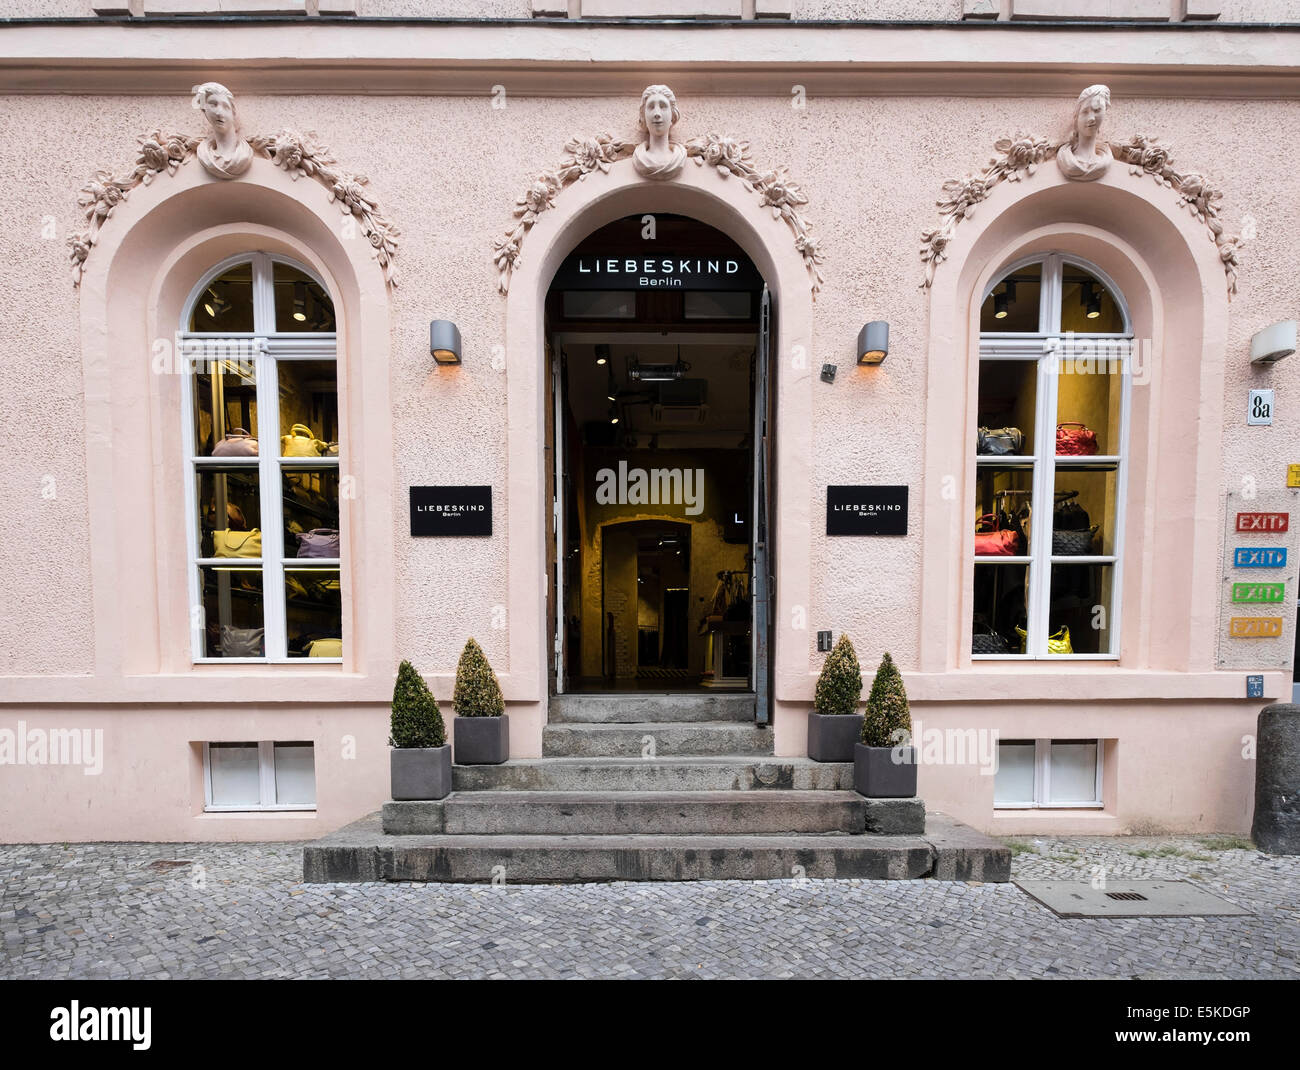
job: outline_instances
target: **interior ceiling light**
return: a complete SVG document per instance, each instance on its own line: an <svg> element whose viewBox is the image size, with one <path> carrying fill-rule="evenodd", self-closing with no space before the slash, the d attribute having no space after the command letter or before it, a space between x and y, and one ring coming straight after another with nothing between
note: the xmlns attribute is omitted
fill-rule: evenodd
<svg viewBox="0 0 1300 1070"><path fill-rule="evenodd" d="M1007 280L1004 284L1003 292L994 294L994 318L999 319L1004 319L1008 317L1010 303L1015 301L1015 281Z"/></svg>
<svg viewBox="0 0 1300 1070"><path fill-rule="evenodd" d="M221 297L211 286L206 292L203 306L204 310L210 318L217 318L230 308L230 304Z"/></svg>
<svg viewBox="0 0 1300 1070"><path fill-rule="evenodd" d="M294 287L295 295L293 305L293 319L299 322L305 322L307 318L306 313L306 285L301 282L295 282Z"/></svg>
<svg viewBox="0 0 1300 1070"><path fill-rule="evenodd" d="M1101 311L1101 294L1099 289L1089 282L1084 292L1085 299L1086 317L1090 319L1096 319L1100 317Z"/></svg>
<svg viewBox="0 0 1300 1070"><path fill-rule="evenodd" d="M602 366L606 365L610 354L609 346L605 344L599 344L595 346L596 364Z"/></svg>

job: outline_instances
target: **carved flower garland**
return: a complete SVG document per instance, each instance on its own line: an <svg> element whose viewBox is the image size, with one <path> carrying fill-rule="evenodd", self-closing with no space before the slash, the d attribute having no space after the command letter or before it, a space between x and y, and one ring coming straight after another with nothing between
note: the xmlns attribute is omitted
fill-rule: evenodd
<svg viewBox="0 0 1300 1070"><path fill-rule="evenodd" d="M808 199L782 168L761 173L754 165L749 152L749 143L730 136L710 133L685 142L686 155L698 165L715 167L723 177L737 176L747 191L757 193L763 206L771 210L775 218L784 219L794 235L796 247L809 271L814 298L825 280L820 266L824 255L799 209ZM515 202L515 221L502 237L494 241L493 258L499 272L498 287L502 294L507 293L513 270L519 265L522 243L541 213L553 207L556 195L564 188L596 171L607 174L612 164L633 154L637 144L603 133L594 137L573 137L565 144L566 157L554 171L538 174Z"/></svg>
<svg viewBox="0 0 1300 1070"><path fill-rule="evenodd" d="M390 287L397 285L393 263L399 232L391 222L378 214L376 202L367 195L368 178L337 169L335 158L311 136L286 130L272 136L254 136L247 140L255 155L265 158L287 171L292 179L311 177L325 188L330 203L338 202L343 215L355 217ZM140 137L135 163L129 172L119 178L102 169L80 190L77 201L88 223L88 229L68 238L74 284L79 286L86 261L104 223L132 189L147 184L164 171L171 176L194 156L203 136L164 135L157 131Z"/></svg>
<svg viewBox="0 0 1300 1070"><path fill-rule="evenodd" d="M944 183L940 201L941 226L922 232L920 255L926 266L923 288L931 287L937 266L947 258L947 247L954 236L957 224L971 215L976 205L985 200L994 186L1005 180L1016 181L1035 172L1037 165L1054 156L1064 142L1025 136L995 142L996 155L980 173ZM1187 207L1207 228L1223 262L1230 299L1237 292L1238 251L1243 245L1241 237L1226 234L1219 216L1219 202L1224 195L1199 174L1175 172L1169 150L1151 137L1136 134L1126 143L1109 143L1114 159L1128 164L1131 175L1148 175L1179 193L1178 205Z"/></svg>

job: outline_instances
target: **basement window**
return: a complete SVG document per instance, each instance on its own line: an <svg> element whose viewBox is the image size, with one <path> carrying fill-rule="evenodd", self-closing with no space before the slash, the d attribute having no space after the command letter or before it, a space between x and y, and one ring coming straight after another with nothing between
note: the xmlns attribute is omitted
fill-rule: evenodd
<svg viewBox="0 0 1300 1070"><path fill-rule="evenodd" d="M288 811L315 811L314 743L303 741L278 742L261 741L257 742L210 742L203 745L205 788L205 812Z"/></svg>
<svg viewBox="0 0 1300 1070"><path fill-rule="evenodd" d="M1011 739L999 741L994 803L995 809L1074 808L1102 808L1102 776L1103 750L1100 739Z"/></svg>

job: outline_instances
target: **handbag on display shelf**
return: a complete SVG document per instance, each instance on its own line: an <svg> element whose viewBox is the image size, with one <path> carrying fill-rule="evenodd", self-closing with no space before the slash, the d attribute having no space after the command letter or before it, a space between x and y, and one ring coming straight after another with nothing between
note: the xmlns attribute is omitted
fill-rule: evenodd
<svg viewBox="0 0 1300 1070"><path fill-rule="evenodd" d="M1099 525L1090 525L1088 513L1074 499L1080 494L1077 490L1056 492L1053 513L1053 546L1052 551L1054 555L1081 555L1089 553Z"/></svg>
<svg viewBox="0 0 1300 1070"><path fill-rule="evenodd" d="M229 625L220 625L220 644L223 657L262 657L263 651L264 628L242 628Z"/></svg>
<svg viewBox="0 0 1300 1070"><path fill-rule="evenodd" d="M1010 653L1010 645L1004 637L985 622L976 620L974 627L971 653L976 654L1003 654Z"/></svg>
<svg viewBox="0 0 1300 1070"><path fill-rule="evenodd" d="M339 558L340 544L339 532L334 529L317 528L307 532L295 533L298 541L297 558Z"/></svg>
<svg viewBox="0 0 1300 1070"><path fill-rule="evenodd" d="M986 514L976 519L975 554L979 556L1021 556L1024 551L1024 539L1020 531L1002 525L1002 518L997 514Z"/></svg>
<svg viewBox="0 0 1300 1070"><path fill-rule="evenodd" d="M249 531L238 531L226 529L217 529L212 532L214 550L212 557L217 558L260 558L262 554L262 542L260 528Z"/></svg>
<svg viewBox="0 0 1300 1070"><path fill-rule="evenodd" d="M223 439L213 447L212 456L227 456L231 457L244 456L258 456L258 441L242 428L237 428L232 431L226 433Z"/></svg>
<svg viewBox="0 0 1300 1070"><path fill-rule="evenodd" d="M282 446L281 453L283 457L319 457L327 444L317 439L309 427L301 423L292 425L289 434L282 436L281 441Z"/></svg>
<svg viewBox="0 0 1300 1070"><path fill-rule="evenodd" d="M308 657L325 657L336 658L342 656L342 638L324 638L315 640L307 644L306 649Z"/></svg>
<svg viewBox="0 0 1300 1070"><path fill-rule="evenodd" d="M981 455L1017 455L1021 453L1024 439L1023 432L1017 427L1005 427L993 429L979 427L977 433L977 453Z"/></svg>
<svg viewBox="0 0 1300 1070"><path fill-rule="evenodd" d="M1096 434L1084 424L1075 422L1063 422L1057 424L1056 439L1056 455L1061 456L1089 456L1098 454L1098 444Z"/></svg>
<svg viewBox="0 0 1300 1070"><path fill-rule="evenodd" d="M1068 626L1062 626L1056 633L1049 635L1047 647L1049 654L1073 654ZM1017 626L1015 630L1021 641L1021 653L1025 653L1027 634L1025 630Z"/></svg>

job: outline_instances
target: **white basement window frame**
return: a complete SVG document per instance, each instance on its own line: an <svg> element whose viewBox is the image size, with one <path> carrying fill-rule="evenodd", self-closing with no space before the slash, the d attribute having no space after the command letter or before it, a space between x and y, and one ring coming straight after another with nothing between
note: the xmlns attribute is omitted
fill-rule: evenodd
<svg viewBox="0 0 1300 1070"><path fill-rule="evenodd" d="M186 300L177 337L181 371L183 446L186 458L185 503L192 661L196 664L343 664L343 657L290 657L289 650L285 577L283 472L319 470L341 476L339 456L281 457L279 366L290 361L334 361L337 390L337 337L335 332L276 332L274 266L280 263L311 278L329 298L329 288L305 266L286 257L247 251L220 262L205 274ZM241 566L260 571L264 636L264 656L236 657L213 656L206 653L203 571L204 567L239 571L230 558L201 558L198 484L203 471L243 467L258 473L263 557L238 559ZM198 365L230 364L229 353L253 366L259 427L247 429L262 447L257 457L220 457L199 455L195 430L195 376ZM251 265L254 331L218 333L189 331L191 315L209 287L232 268ZM290 559L290 571L300 576L311 569L334 570L340 581L345 577L341 558ZM347 616L347 601L343 598L339 628Z"/></svg>
<svg viewBox="0 0 1300 1070"><path fill-rule="evenodd" d="M203 762L205 797L204 811L210 813L265 812L316 812L316 796L314 744L309 741L225 741L217 743L203 742ZM257 801L214 803L213 770L211 753L214 746L218 748L257 748ZM279 802L278 798L282 788L285 794L295 794L297 786L290 781L291 772L286 764L282 775L277 779L277 750L289 749L307 748L312 758L311 801Z"/></svg>
<svg viewBox="0 0 1300 1070"><path fill-rule="evenodd" d="M1132 376L1133 336L1132 321L1121 290L1103 271L1081 258L1064 253L1037 254L1014 261L996 275L981 297L981 306L1007 277L1030 266L1042 265L1037 332L981 332L978 361L1037 361L1034 415L1037 441L1024 443L1029 453L1012 457L976 454L974 469L1020 467L1032 471L1032 536L1025 556L972 556L972 569L1019 564L1029 565L1025 652L968 654L972 661L1004 660L1117 661L1121 647L1122 552L1126 515ZM1116 360L1120 374L1118 454L1057 457L1055 446L1060 368L1096 356L1099 349ZM1057 474L1066 472L1096 470L1099 465L1116 473L1113 554L1053 555L1051 526ZM1112 569L1106 651L1079 653L1049 653L1052 565L1110 565ZM1064 275L1071 267L1088 273L1104 286L1122 318L1123 330L1117 333L1066 332L1061 329Z"/></svg>
<svg viewBox="0 0 1300 1070"><path fill-rule="evenodd" d="M1031 798L997 798L996 773L994 809L999 810L1040 809L1104 809L1103 790L1104 768L1104 739L1000 739L998 769L1002 766L1001 747L1034 745L1034 786ZM1091 794L1084 798L1052 800L1052 748L1075 745L1095 745L1095 770Z"/></svg>

